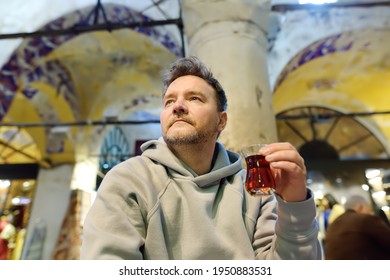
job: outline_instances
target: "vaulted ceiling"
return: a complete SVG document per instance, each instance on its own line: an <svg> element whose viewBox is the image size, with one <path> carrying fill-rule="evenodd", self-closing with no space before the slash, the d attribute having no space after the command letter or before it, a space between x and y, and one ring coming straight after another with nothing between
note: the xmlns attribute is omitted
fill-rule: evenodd
<svg viewBox="0 0 390 280"><path fill-rule="evenodd" d="M0 117L3 123L1 138L0 163L36 162L44 167L67 162L75 162L75 143L85 137L90 137L95 127L87 125L104 121L105 117L114 115L119 119L124 119L127 115L140 110L154 109L160 107L161 99L161 71L182 53L181 46L171 34L162 26L142 27L143 23L152 21L148 17L126 6L109 4L104 6L98 5L74 11L62 16L40 28L41 36L27 36L3 66L0 75L1 83L0 87L1 103ZM114 21L120 23L122 28L106 31ZM80 30L93 29L88 32L74 32L76 28ZM64 35L55 34L55 30L62 30ZM123 28L123 26L132 26L132 28ZM64 126L54 126L60 123Z"/></svg>
<svg viewBox="0 0 390 280"><path fill-rule="evenodd" d="M96 128L88 124L104 121L107 116L115 116L122 120L132 113L142 110L159 111L161 86L160 82L161 70L177 57L183 54L183 45L180 39L180 9L176 1L138 1L134 3L107 3L85 0L89 5L63 14L40 27L34 36L26 36L2 67L0 74L0 116L2 120L0 143L0 163L36 162L45 167L75 160L75 143L92 136ZM300 147L314 139L331 143L341 158L389 158L390 125L389 114L381 113L389 111L387 97L390 88L389 83L389 31L379 29L342 33L319 41L302 50L293 58L280 75L274 94L274 106L278 121L279 137ZM73 124L58 128L51 124ZM166 26L163 21L178 20Z"/></svg>
<svg viewBox="0 0 390 280"><path fill-rule="evenodd" d="M384 159L389 158L390 152L389 142L390 136L390 110L388 93L390 92L390 29L371 29L347 32L322 39L302 50L293 58L280 75L274 95L274 105L276 112L279 116L278 129L282 138L291 140L298 147L312 140L322 140L332 145L339 154L341 159Z"/></svg>

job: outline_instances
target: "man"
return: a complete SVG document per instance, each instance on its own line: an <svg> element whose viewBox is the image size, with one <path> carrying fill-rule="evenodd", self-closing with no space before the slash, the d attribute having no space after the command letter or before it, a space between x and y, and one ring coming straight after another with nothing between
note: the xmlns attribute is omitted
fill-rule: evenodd
<svg viewBox="0 0 390 280"><path fill-rule="evenodd" d="M260 151L270 163L276 179L278 196L252 197L244 190L245 171L242 166L242 160L238 154L228 151L216 140L227 124L226 97L221 86L208 69L195 57L181 58L174 63L164 79L163 109L160 117L163 137L143 144L141 156L131 158L113 168L105 177L97 193L97 197L86 218L84 226L84 237L81 253L81 259L320 259L321 255L317 238L318 228L315 218L315 206L312 193L305 188L306 172L304 161L289 143L273 143Z"/></svg>
<svg viewBox="0 0 390 280"><path fill-rule="evenodd" d="M390 228L377 216L372 214L370 206L367 200L363 196L353 195L345 202L345 213L339 216L329 227L326 234L325 245L325 258L331 260L370 260L381 259L390 260Z"/></svg>

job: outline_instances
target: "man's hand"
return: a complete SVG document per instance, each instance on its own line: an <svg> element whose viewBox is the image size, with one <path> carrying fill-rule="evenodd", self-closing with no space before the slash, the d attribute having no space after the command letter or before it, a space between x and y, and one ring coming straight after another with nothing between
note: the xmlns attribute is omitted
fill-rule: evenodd
<svg viewBox="0 0 390 280"><path fill-rule="evenodd" d="M285 142L283 143L272 143L260 149L260 154L264 155L266 160L270 163L271 170L275 179L276 189L276 193L286 201L293 202L303 201L306 200L307 193L306 184L306 167L303 159L295 148L289 143Z"/></svg>

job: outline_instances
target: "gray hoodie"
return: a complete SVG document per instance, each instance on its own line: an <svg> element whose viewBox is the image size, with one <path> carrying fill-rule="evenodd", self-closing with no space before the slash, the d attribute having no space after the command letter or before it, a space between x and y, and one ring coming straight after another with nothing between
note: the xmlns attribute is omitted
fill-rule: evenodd
<svg viewBox="0 0 390 280"><path fill-rule="evenodd" d="M168 148L162 138L145 143L142 147L143 152L141 156L131 158L114 167L104 178L97 193L97 196L85 220L81 253L81 259L229 259L321 259L321 254L317 237L318 227L315 218L315 206L312 194L308 190L308 200L301 202L288 203L276 196L260 197L253 197L247 194L243 187L245 175L240 156L227 150L217 141L217 157L211 171L204 175L198 176L181 162Z"/></svg>

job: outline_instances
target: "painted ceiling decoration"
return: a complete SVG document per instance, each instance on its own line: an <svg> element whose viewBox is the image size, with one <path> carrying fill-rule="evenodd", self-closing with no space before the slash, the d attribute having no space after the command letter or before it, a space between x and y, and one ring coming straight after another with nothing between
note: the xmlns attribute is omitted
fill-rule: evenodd
<svg viewBox="0 0 390 280"><path fill-rule="evenodd" d="M2 68L0 74L0 100L1 106L0 117L2 119L13 99L14 94L19 90L28 98L32 98L38 91L33 88L23 88L23 84L28 84L37 81L42 81L57 89L58 88L69 104L73 111L77 109L77 99L76 93L72 85L67 69L62 66L59 61L50 61L46 63L45 57L61 45L70 40L78 36L78 33L58 36L48 37L38 37L25 39L21 45L14 53L9 60ZM90 17L91 8L76 11L62 17L44 26L39 30L43 31L62 30L71 28L74 26L92 26L98 24L103 24L107 20L110 22L120 21L126 23L142 22L152 20L145 16L136 12L125 6L119 6L111 4L104 5L106 18L102 17L97 17L97 22L95 22L96 18ZM181 49L164 29L155 27L135 27L134 31L144 34L150 37L155 41L160 43L177 56L181 55Z"/></svg>
<svg viewBox="0 0 390 280"><path fill-rule="evenodd" d="M6 137L6 126L0 136L0 145L6 143L6 147L16 153L24 154L23 160L13 156L15 162L35 161L44 161L46 167L52 162L74 162L74 144L62 135L53 133L53 126L29 127L28 123L54 124L101 120L105 107L120 107L124 111L134 111L137 106L141 107L150 102L160 102L156 79L159 81L160 70L182 53L182 49L163 26L142 26L134 23L151 22L152 19L125 6L112 4L100 5L98 0L98 6L75 11L65 15L47 24L40 29L43 35L25 39L2 68L0 74L0 120L10 128L12 124L22 124L16 131L33 139L38 150L29 152L15 141ZM126 25L135 24L132 29L107 30L81 33L65 33L61 35L54 35L49 32L76 28L86 28L109 23L113 24L117 22ZM78 134L78 127L59 130L62 134ZM9 161L0 152L1 162Z"/></svg>
<svg viewBox="0 0 390 280"><path fill-rule="evenodd" d="M390 112L388 103L383 101L383 97L388 95L390 91L390 40L390 29L367 29L342 33L317 41L301 51L292 59L279 76L273 98L276 115L284 116L287 111L300 115L298 107L319 107L331 110L321 112L332 115L332 121L340 120L337 125L340 129L338 139L332 143L338 145L344 141L357 141L356 146L349 148L349 152L341 153L341 157L348 158L355 154L355 158L389 158L390 120ZM314 109L315 115L303 117L307 126L298 125L297 129L310 134L313 129L310 125L310 120L315 120L318 111ZM376 141L364 140L372 143L375 148L371 149L364 141L358 142L365 132L368 139L375 137ZM326 133L328 127L316 123L317 134ZM283 126L286 131L279 131L279 134L286 136L291 132L291 128ZM343 119L337 118L343 114ZM293 140L296 136L290 136ZM351 120L347 121L348 116Z"/></svg>
<svg viewBox="0 0 390 280"><path fill-rule="evenodd" d="M335 35L322 39L312 44L306 48L300 51L298 55L291 59L289 63L284 68L277 80L275 87L275 89L284 81L289 74L304 64L309 62L317 58L325 56L332 53L337 53L344 52L350 50L354 42L346 39L344 34L335 34Z"/></svg>
<svg viewBox="0 0 390 280"><path fill-rule="evenodd" d="M78 137L69 140L67 136L81 134L78 126L66 127L55 132L50 124L67 123L91 123L99 121L108 116L116 116L118 120L125 120L138 111L155 110L160 104L160 71L182 53L183 49L163 26L136 26L139 22L151 22L152 19L125 6L109 4L97 6L71 12L43 26L39 31L45 33L67 31L60 35L36 36L25 39L2 68L0 74L0 118L4 124L0 136L3 153L0 148L0 162L40 161L44 167L52 163L75 162L75 142L97 135L104 139L105 130L101 127L92 127L84 130L82 138ZM380 102L382 96L390 91L390 51L386 46L390 45L390 31L385 29L367 29L336 34L318 41L299 52L284 69L278 79L274 94L274 110L278 117L289 118L292 111L296 113L303 108L323 108L322 113L350 116L353 120L347 122L359 131L363 128L377 139L375 152L371 150L364 156L376 158L389 154L390 124L389 114L379 114L387 110L385 102ZM134 27L109 30L91 30L98 25L106 25L120 23ZM32 139L31 145L21 144L8 136L12 131L21 134L23 139ZM279 134L294 137L294 133L289 125L281 127ZM378 114L359 118L352 116L351 112L373 112ZM49 123L45 126L25 127L12 124ZM91 29L89 33L68 33L73 29ZM352 139L359 139L354 129L349 129ZM304 126L307 133L311 133L314 127ZM10 158L9 153L21 155ZM310 109L305 113L319 111ZM346 158L352 155L340 154ZM322 127L315 124L315 129Z"/></svg>

